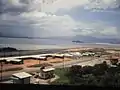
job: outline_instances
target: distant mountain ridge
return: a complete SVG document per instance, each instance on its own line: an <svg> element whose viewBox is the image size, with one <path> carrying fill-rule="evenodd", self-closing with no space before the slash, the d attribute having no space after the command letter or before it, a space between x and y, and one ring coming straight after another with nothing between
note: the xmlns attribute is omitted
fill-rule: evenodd
<svg viewBox="0 0 120 90"><path fill-rule="evenodd" d="M77 36L73 38L75 39L79 40L78 39L85 42L86 43L105 43L116 44L120 44L120 39L114 38L100 38L89 36Z"/></svg>

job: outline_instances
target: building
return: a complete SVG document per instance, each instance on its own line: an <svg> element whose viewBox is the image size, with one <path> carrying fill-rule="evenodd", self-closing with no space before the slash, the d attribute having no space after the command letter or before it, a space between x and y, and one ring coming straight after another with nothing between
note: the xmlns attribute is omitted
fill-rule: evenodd
<svg viewBox="0 0 120 90"><path fill-rule="evenodd" d="M21 73L16 73L12 75L11 79L12 79L14 84L30 84L30 78L32 75L25 72L19 72Z"/></svg>
<svg viewBox="0 0 120 90"><path fill-rule="evenodd" d="M53 56L51 57L56 58L64 58L64 54L53 54Z"/></svg>
<svg viewBox="0 0 120 90"><path fill-rule="evenodd" d="M14 58L9 58L11 59L7 59L6 62L6 63L19 64L23 64L23 60Z"/></svg>
<svg viewBox="0 0 120 90"><path fill-rule="evenodd" d="M96 53L86 52L81 55L83 56L94 56L95 54Z"/></svg>
<svg viewBox="0 0 120 90"><path fill-rule="evenodd" d="M55 68L50 67L48 68L41 68L39 76L41 77L39 78L45 79L49 79L53 77L54 77L54 72Z"/></svg>

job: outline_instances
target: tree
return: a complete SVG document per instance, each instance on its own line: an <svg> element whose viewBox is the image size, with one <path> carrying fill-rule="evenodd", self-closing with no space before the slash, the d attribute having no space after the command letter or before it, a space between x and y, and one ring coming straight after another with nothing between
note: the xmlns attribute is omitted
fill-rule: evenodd
<svg viewBox="0 0 120 90"><path fill-rule="evenodd" d="M92 66L85 66L82 68L83 74L91 74L93 72L90 72L94 69L93 68Z"/></svg>
<svg viewBox="0 0 120 90"><path fill-rule="evenodd" d="M117 65L118 61L118 59L112 59L110 60L112 65Z"/></svg>
<svg viewBox="0 0 120 90"><path fill-rule="evenodd" d="M17 49L16 48L8 47L3 47L5 48L0 48L0 52L6 52L17 51Z"/></svg>
<svg viewBox="0 0 120 90"><path fill-rule="evenodd" d="M95 64L93 68L92 73L95 75L101 75L105 73L105 72L108 68L107 64L105 62L100 64Z"/></svg>

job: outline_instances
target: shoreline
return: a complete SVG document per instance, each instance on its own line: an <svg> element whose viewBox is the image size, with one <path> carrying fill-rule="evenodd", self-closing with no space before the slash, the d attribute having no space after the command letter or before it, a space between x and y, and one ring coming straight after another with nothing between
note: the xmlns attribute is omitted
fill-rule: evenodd
<svg viewBox="0 0 120 90"><path fill-rule="evenodd" d="M11 52L13 51L9 52L0 52L0 57L5 57L18 56L32 55L44 54L55 53L60 52L66 49L40 49L38 50L22 50L24 51L19 50L15 51Z"/></svg>
<svg viewBox="0 0 120 90"><path fill-rule="evenodd" d="M47 48L43 48L41 47L45 45L37 45L38 46L42 48L40 48L36 47L36 45L34 45L36 48L35 50L28 50L30 49L22 50L15 47L12 47L15 45L22 45L20 44L15 44L13 46L9 45L11 46L7 45L5 46L8 47L9 47L17 49L17 51L4 52L0 52L0 57L4 57L15 56L20 56L29 55L44 54L52 53L61 52L66 50L77 49L77 50L81 49L82 51L82 49L93 48L97 48L112 49L120 49L120 45L118 44L119 47L114 46L114 44L110 45L106 45L102 44L103 45L99 44L95 44L92 43L88 44L88 46L84 46L84 43L83 45L79 44L75 45L47 45L44 47L50 46ZM3 45L4 47L2 48L5 48L4 44L0 44L0 46ZM30 48L33 49L34 47ZM28 45L30 44L25 44ZM57 47L54 47L55 46Z"/></svg>
<svg viewBox="0 0 120 90"><path fill-rule="evenodd" d="M32 50L34 51L35 50L46 50L57 49L61 49L76 48L85 48L83 47L88 48L120 48L120 44L112 44L98 43L82 43L78 44L57 44L59 45L55 44L49 44L51 45L46 44L44 45L34 44L0 44L0 48L9 47L15 48L19 50L23 50L27 51L30 50L28 51Z"/></svg>

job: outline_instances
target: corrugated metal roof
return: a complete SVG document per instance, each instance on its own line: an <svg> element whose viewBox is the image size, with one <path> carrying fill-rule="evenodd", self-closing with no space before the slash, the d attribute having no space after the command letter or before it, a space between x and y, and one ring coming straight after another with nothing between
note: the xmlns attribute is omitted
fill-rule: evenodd
<svg viewBox="0 0 120 90"><path fill-rule="evenodd" d="M12 75L19 78L20 78L20 79L29 77L33 76L31 74L24 72L19 72L21 73L16 73Z"/></svg>
<svg viewBox="0 0 120 90"><path fill-rule="evenodd" d="M42 70L45 72L55 70L55 68L46 68Z"/></svg>
<svg viewBox="0 0 120 90"><path fill-rule="evenodd" d="M33 57L38 58L36 57L40 58L38 57L44 57L48 55L54 55L52 54L41 54L37 55L31 55L21 56L9 57L0 58L0 60L6 59L4 60L8 59L12 59L19 58L24 58Z"/></svg>
<svg viewBox="0 0 120 90"><path fill-rule="evenodd" d="M22 60L13 58L12 59L8 59L5 61L13 61L20 62Z"/></svg>

